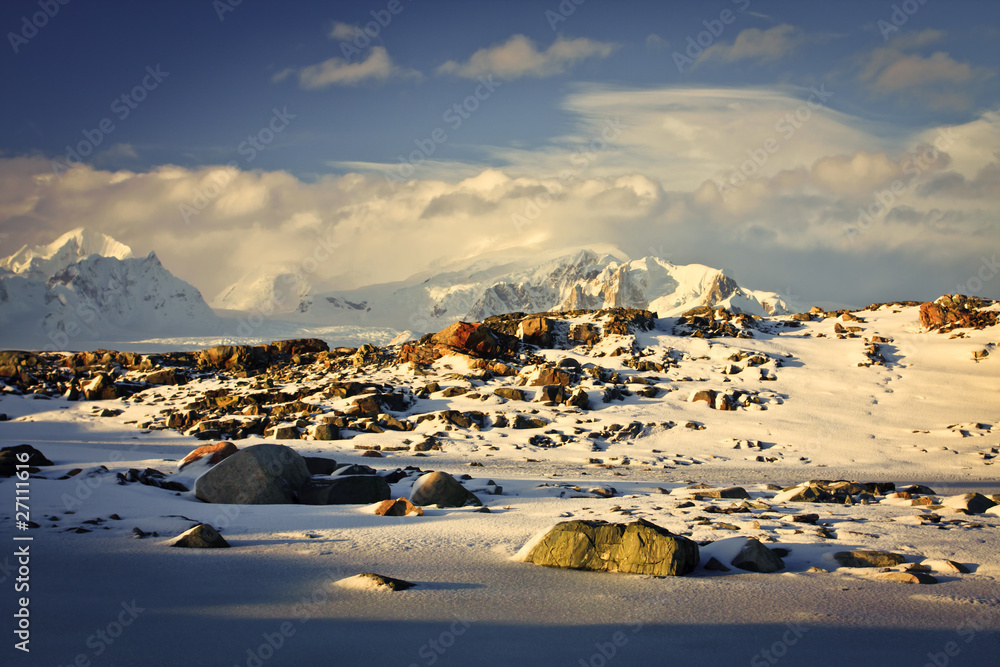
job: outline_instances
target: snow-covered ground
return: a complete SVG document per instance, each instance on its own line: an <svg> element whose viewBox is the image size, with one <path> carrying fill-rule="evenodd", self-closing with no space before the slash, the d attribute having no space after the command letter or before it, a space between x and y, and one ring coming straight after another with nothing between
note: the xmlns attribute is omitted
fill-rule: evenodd
<svg viewBox="0 0 1000 667"><path fill-rule="evenodd" d="M635 337L650 359L672 358L680 364L661 373L640 373L620 364L624 357L594 356L621 341L605 340L588 355L581 349L540 351L552 360L568 357L633 376L654 377L662 396L601 403L599 388L583 383L592 400L588 411L501 400L453 356L437 361L434 376L415 375L408 364L364 372L366 381L469 387L484 397L429 395L400 416L451 409L506 414L534 409L553 422L543 431L569 436L561 447L529 445L537 430L443 428L439 420L424 421L411 432L362 433L346 441L285 440L298 452L390 470L411 466L473 476L464 483L492 510L425 508L425 516L381 517L369 506L222 506L140 484L116 485L115 473L146 466L168 472L201 441L174 431L136 428L208 388L238 383L214 379L142 391L143 400L81 402L1 395L0 445L32 444L56 464L30 480L30 513L40 527L30 532L31 655L17 653L8 631L3 664L114 665L448 665L773 664L993 665L1000 647L1000 515L958 515L939 508L940 522L921 521L931 510L888 500L866 505L775 503L769 484L787 486L815 478L926 484L941 497L971 491L1000 493L992 449L1000 445L1000 359L973 360L972 354L1000 341L997 326L958 337L919 331L916 308L889 307L861 313L861 337L883 336L884 366L866 366L864 338L836 339L833 318L750 339L698 339L671 335L672 319ZM513 557L534 535L569 517L625 522L640 517L705 544L695 574L666 578L550 569L521 562ZM850 548L892 551L928 565L940 584L909 585L874 579L870 570L838 568L831 554ZM0 571L5 628L11 627L16 571L13 479L0 481ZM782 573L704 570L710 556L727 564L748 536L788 551ZM759 506L741 513L711 513L741 501L698 501L690 507L679 489L693 482L744 486ZM200 521L218 527L233 549L167 549L165 542ZM757 394L761 403L724 412L687 399L693 391L739 389ZM418 583L411 591L389 593L335 582L370 571ZM658 425L617 442L583 435L635 421ZM721 374L736 351L767 354L767 381L756 366ZM441 451L390 451L438 432ZM790 522L789 515L815 512L830 538L813 525ZM413 477L393 485L393 497L409 495ZM344 409L351 399L313 400L328 409ZM363 458L358 447L381 446L383 458ZM943 558L967 565L969 575L947 571ZM615 487L610 499L587 493L594 487ZM504 488L501 496L483 493L489 479ZM121 416L97 417L99 408L125 409ZM253 437L235 442L241 448L266 441ZM133 539L134 529L159 535ZM760 447L734 449L750 439Z"/></svg>

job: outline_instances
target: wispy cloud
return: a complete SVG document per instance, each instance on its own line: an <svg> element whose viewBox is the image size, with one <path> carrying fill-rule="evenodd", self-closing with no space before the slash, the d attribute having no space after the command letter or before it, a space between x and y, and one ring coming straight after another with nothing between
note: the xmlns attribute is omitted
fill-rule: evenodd
<svg viewBox="0 0 1000 667"><path fill-rule="evenodd" d="M399 67L393 63L386 49L380 46L371 47L369 55L365 60L353 64L343 58L337 57L312 65L301 68L290 68L276 74L272 80L278 82L292 75L297 76L300 86L305 89L320 89L335 85L348 86L370 81L383 82L392 79L420 79L421 75L418 71Z"/></svg>
<svg viewBox="0 0 1000 667"><path fill-rule="evenodd" d="M988 70L957 61L942 49L926 56L916 51L940 41L944 35L941 31L929 29L898 37L887 46L878 48L863 56L857 77L872 94L883 96L893 96L916 99L933 108L966 108L970 105L975 88L994 74Z"/></svg>
<svg viewBox="0 0 1000 667"><path fill-rule="evenodd" d="M744 60L754 60L762 62L778 60L791 54L804 40L804 36L800 30L789 24L783 24L764 30L753 28L746 29L739 33L732 44L717 43L706 50L698 62L713 60L728 63Z"/></svg>
<svg viewBox="0 0 1000 667"><path fill-rule="evenodd" d="M514 35L504 43L478 50L466 62L448 61L437 68L438 73L449 74L472 79L491 74L509 80L524 77L548 77L564 73L568 68L588 58L607 58L617 47L611 43L594 41L586 38L567 39L560 36L547 50L540 51L532 40L523 35Z"/></svg>

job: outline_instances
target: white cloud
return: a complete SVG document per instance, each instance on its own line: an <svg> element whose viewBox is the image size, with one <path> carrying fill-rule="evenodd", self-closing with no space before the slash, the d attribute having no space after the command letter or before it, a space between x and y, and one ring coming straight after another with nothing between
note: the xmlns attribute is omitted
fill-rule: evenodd
<svg viewBox="0 0 1000 667"><path fill-rule="evenodd" d="M606 58L616 49L614 44L596 41L584 38L566 39L560 36L546 51L539 51L533 41L523 35L514 35L504 43L477 51L464 63L449 61L438 67L438 73L449 74L472 79L492 74L506 80L511 80L525 76L536 77L548 77L563 73L568 68L587 58Z"/></svg>
<svg viewBox="0 0 1000 667"><path fill-rule="evenodd" d="M759 289L784 289L791 280L805 297L827 290L842 300L852 298L842 281L857 280L856 290L887 289L878 281L889 280L923 292L883 293L884 298L931 298L955 287L968 262L1000 250L1000 113L990 113L955 129L949 146L911 182L905 168L922 146L934 141L937 128L906 134L826 108L819 108L786 139L775 127L802 106L809 91L712 89L625 90L579 85L563 105L577 121L571 131L534 150L491 149L489 162L501 168L481 168L441 166L439 179L418 171L414 180L393 186L370 164L355 163L360 172L303 182L282 171L229 172L221 166L198 169L164 166L145 172L111 172L80 166L57 178L43 158L0 158L0 231L9 234L0 255L12 253L23 243L47 242L74 226L86 226L112 235L142 254L154 249L168 268L196 285L209 298L247 272L266 263L302 264L320 245L333 248L333 258L310 275L315 284L330 289L393 281L492 248L507 248L525 254L571 246L615 244L636 257L666 248L678 262L697 261L736 269L737 280ZM906 178L906 192L852 246L843 231L896 179ZM748 159L769 137L778 139L778 150L742 185L724 199L713 180ZM187 224L178 207L201 206ZM620 115L621 131L615 137L607 125ZM220 182L225 183L217 195L198 200ZM942 276L956 276L952 284L936 285Z"/></svg>
<svg viewBox="0 0 1000 667"><path fill-rule="evenodd" d="M372 81L383 82L395 78L404 78L419 79L421 75L417 71L398 67L392 61L386 49L380 46L371 47L367 58L359 62L352 63L341 57L332 58L320 63L297 69L286 69L274 76L273 81L280 81L291 75L297 75L300 86L305 89L319 89L334 85L356 85L363 82Z"/></svg>
<svg viewBox="0 0 1000 667"><path fill-rule="evenodd" d="M727 63L743 60L774 61L790 55L804 40L802 32L790 24L783 24L766 30L751 28L741 31L732 44L717 43L708 48L698 61L717 60Z"/></svg>
<svg viewBox="0 0 1000 667"><path fill-rule="evenodd" d="M360 30L359 26L340 22L335 22L331 30L329 35L331 39L335 39L343 41L349 41L354 39L356 35Z"/></svg>

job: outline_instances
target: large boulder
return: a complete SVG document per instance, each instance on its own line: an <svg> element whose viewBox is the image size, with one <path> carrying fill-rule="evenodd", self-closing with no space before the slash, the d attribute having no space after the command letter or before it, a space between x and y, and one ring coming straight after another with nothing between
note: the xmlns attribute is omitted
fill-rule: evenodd
<svg viewBox="0 0 1000 667"><path fill-rule="evenodd" d="M195 495L204 502L230 504L283 504L295 502L299 491L309 479L310 475L303 457L287 446L272 444L260 444L243 449L228 457L199 477L195 483Z"/></svg>
<svg viewBox="0 0 1000 667"><path fill-rule="evenodd" d="M419 477L414 484L411 492L410 501L417 506L437 505L441 507L462 507L469 504L478 506L483 505L476 495L466 489L461 483L448 473L437 471Z"/></svg>
<svg viewBox="0 0 1000 667"><path fill-rule="evenodd" d="M370 504L389 499L391 495L390 485L382 477L375 475L346 475L325 479L310 479L299 492L299 502L303 504L319 505Z"/></svg>
<svg viewBox="0 0 1000 667"><path fill-rule="evenodd" d="M575 520L559 523L532 547L526 558L527 562L553 567L662 576L687 574L693 571L699 562L698 544L685 537L673 535L665 529L642 519L628 524L613 524L602 521Z"/></svg>

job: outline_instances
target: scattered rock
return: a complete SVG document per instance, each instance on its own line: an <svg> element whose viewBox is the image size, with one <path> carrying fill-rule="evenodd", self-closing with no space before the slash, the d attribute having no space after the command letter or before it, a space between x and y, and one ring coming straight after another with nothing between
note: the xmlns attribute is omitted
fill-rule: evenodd
<svg viewBox="0 0 1000 667"><path fill-rule="evenodd" d="M462 507L468 505L482 506L482 502L471 492L466 489L461 483L448 473L436 471L424 475L418 478L414 484L410 497L410 501L417 506L437 505L441 507Z"/></svg>
<svg viewBox="0 0 1000 667"><path fill-rule="evenodd" d="M889 552L869 550L854 550L850 551L842 551L834 554L834 558L842 567L857 568L878 567L876 568L891 567L901 564L905 561L905 557L901 555Z"/></svg>
<svg viewBox="0 0 1000 667"><path fill-rule="evenodd" d="M997 505L997 503L983 495L976 493L967 493L960 495L952 496L944 498L941 503L943 506L954 509L961 509L973 514L980 514Z"/></svg>
<svg viewBox="0 0 1000 667"><path fill-rule="evenodd" d="M411 515L424 516L423 508L414 506L407 498L401 497L394 500L389 499L383 501L375 511L375 515L388 516L404 516Z"/></svg>
<svg viewBox="0 0 1000 667"><path fill-rule="evenodd" d="M229 441L225 441L212 445L206 445L197 448L184 457L178 464L178 471L182 470L189 465L197 461L202 460L208 466L213 466L230 456L238 451L237 445Z"/></svg>
<svg viewBox="0 0 1000 667"><path fill-rule="evenodd" d="M335 460L323 457L303 457L310 475L331 475L338 469L338 465Z"/></svg>
<svg viewBox="0 0 1000 667"><path fill-rule="evenodd" d="M498 396L509 400L524 401L526 399L524 390L508 387L495 388L493 393Z"/></svg>
<svg viewBox="0 0 1000 667"><path fill-rule="evenodd" d="M207 524L198 524L198 525L186 531L177 537L169 546L175 547L196 548L229 548L230 544L223 538L215 528Z"/></svg>
<svg viewBox="0 0 1000 667"><path fill-rule="evenodd" d="M717 559L713 555L705 565L704 569L711 571L716 571L727 572L732 570Z"/></svg>
<svg viewBox="0 0 1000 667"><path fill-rule="evenodd" d="M875 575L874 578L882 580L892 581L909 584L934 584L939 583L937 579L931 575L924 572L914 571L908 571L906 572L888 572Z"/></svg>
<svg viewBox="0 0 1000 667"><path fill-rule="evenodd" d="M37 468L41 466L50 466L55 465L39 451L30 445L23 444L0 449L0 477L11 477L17 474L17 465L29 465L29 472L37 472ZM22 460L26 454L28 460Z"/></svg>
<svg viewBox="0 0 1000 667"><path fill-rule="evenodd" d="M414 583L374 573L363 573L337 582L341 587L375 590L382 590L395 592L407 590L416 586Z"/></svg>
<svg viewBox="0 0 1000 667"><path fill-rule="evenodd" d="M751 499L749 494L743 487L728 487L724 488L719 488L699 489L692 494L692 497L699 500L704 499Z"/></svg>
<svg viewBox="0 0 1000 667"><path fill-rule="evenodd" d="M734 567L751 572L770 573L779 571L785 567L783 560L771 550L766 547L755 538L751 538L731 562Z"/></svg>
<svg viewBox="0 0 1000 667"><path fill-rule="evenodd" d="M319 505L370 504L389 499L391 495L390 485L382 477L375 475L346 475L327 479L315 478L310 479L299 491L299 500L300 504Z"/></svg>

